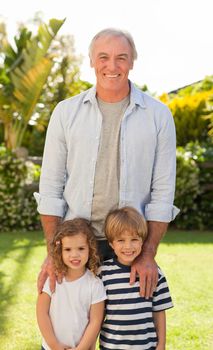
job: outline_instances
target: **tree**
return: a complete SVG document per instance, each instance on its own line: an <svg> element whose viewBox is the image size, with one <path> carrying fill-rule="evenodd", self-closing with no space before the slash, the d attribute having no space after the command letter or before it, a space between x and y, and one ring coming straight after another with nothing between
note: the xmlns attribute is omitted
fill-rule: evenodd
<svg viewBox="0 0 213 350"><path fill-rule="evenodd" d="M33 35L25 26L20 29L19 36L14 38L15 42L15 49L8 43L5 26L1 24L0 48L2 53L0 57L0 121L3 125L4 137L4 141L7 148L14 149L21 146L24 134L37 104L44 86L47 80L54 62L54 55L49 52L49 48L57 33L63 24L64 20L51 19L48 24L43 23L39 25L37 34Z"/></svg>
<svg viewBox="0 0 213 350"><path fill-rule="evenodd" d="M54 56L54 64L44 86L38 102L35 109L32 117L28 124L27 129L22 142L22 145L28 149L29 154L34 155L41 156L43 152L46 131L49 120L54 108L58 102L86 90L92 86L89 82L83 81L80 78L80 71L81 57L75 55L74 38L72 35L63 35L61 36L57 35L57 37L52 44L49 50Z"/></svg>
<svg viewBox="0 0 213 350"><path fill-rule="evenodd" d="M79 66L81 62L81 58L75 55L74 42L74 38L70 35L62 35L57 38L54 42L50 49L50 50L54 55L54 65L43 88L43 90L39 102L36 107L34 118L36 128L40 131L45 130L52 112L57 103L67 98L77 94L82 91L86 90L92 86L90 83L80 80L80 71Z"/></svg>

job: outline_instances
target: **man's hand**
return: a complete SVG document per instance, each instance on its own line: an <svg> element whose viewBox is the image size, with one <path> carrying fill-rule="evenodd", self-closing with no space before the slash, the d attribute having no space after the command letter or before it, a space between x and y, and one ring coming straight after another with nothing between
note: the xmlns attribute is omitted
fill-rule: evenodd
<svg viewBox="0 0 213 350"><path fill-rule="evenodd" d="M142 252L135 260L131 268L130 280L130 284L134 283L136 279L136 275L139 275L140 285L140 295L147 299L152 296L155 289L157 285L158 279L158 272L157 265L154 259L157 251L157 248L161 239L165 233L168 227L168 223L162 222L148 221L148 236L143 244L142 248Z"/></svg>
<svg viewBox="0 0 213 350"><path fill-rule="evenodd" d="M157 265L153 257L148 254L143 254L145 255L141 255L137 257L132 265L131 269L130 280L130 284L134 284L134 283L136 279L136 275L139 275L140 290L140 294L141 296L146 298L147 299L152 296L154 291L156 288L158 280L158 272Z"/></svg>
<svg viewBox="0 0 213 350"><path fill-rule="evenodd" d="M55 291L56 279L60 283L62 279L62 275L57 275L57 279L56 276L56 272L54 268L53 261L51 256L47 256L47 257L41 267L41 272L40 272L38 277L37 284L38 293L41 293L45 282L48 276L49 276L50 282L50 289L52 293Z"/></svg>
<svg viewBox="0 0 213 350"><path fill-rule="evenodd" d="M61 222L61 217L49 215L41 215L41 221L45 236L47 245L47 257L44 261L43 265L41 267L41 271L38 277L37 284L37 288L39 293L41 293L45 282L48 276L49 276L50 280L50 288L51 292L55 292L56 277L56 273L50 253L51 249L50 248L50 244L56 231L58 226ZM62 276L57 275L57 280L60 284L61 279L62 281Z"/></svg>

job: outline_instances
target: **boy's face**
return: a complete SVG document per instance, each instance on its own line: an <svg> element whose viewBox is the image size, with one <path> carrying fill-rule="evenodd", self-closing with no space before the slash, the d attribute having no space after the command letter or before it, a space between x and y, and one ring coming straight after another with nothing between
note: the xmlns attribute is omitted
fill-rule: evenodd
<svg viewBox="0 0 213 350"><path fill-rule="evenodd" d="M116 255L118 260L121 264L127 265L131 265L135 258L140 254L142 246L142 238L137 235L139 234L126 231L124 231L121 235L113 240L110 244Z"/></svg>

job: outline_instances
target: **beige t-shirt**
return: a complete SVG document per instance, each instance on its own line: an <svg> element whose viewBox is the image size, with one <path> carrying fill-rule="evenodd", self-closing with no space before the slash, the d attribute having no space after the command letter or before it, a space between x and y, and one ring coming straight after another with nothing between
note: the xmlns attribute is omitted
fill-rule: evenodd
<svg viewBox="0 0 213 350"><path fill-rule="evenodd" d="M94 187L91 220L97 238L101 239L105 238L103 227L105 218L109 211L118 208L119 198L119 188L120 166L119 144L120 126L123 115L129 103L129 96L121 101L114 103L107 103L98 98L97 100L102 116L102 129L98 155L97 159L95 175Z"/></svg>

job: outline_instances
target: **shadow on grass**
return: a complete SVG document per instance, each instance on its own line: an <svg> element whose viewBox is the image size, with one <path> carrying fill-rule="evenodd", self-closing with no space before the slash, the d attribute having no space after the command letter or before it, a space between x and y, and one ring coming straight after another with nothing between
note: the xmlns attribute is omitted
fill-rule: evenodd
<svg viewBox="0 0 213 350"><path fill-rule="evenodd" d="M0 233L0 263L3 267L3 262L6 258L10 261L9 265L12 264L14 259L16 264L16 268L10 276L9 270L4 270L0 271L0 333L4 334L6 332L5 325L10 316L9 309L14 304L14 300L16 296L16 292L20 283L22 283L22 277L26 269L28 268L27 263L29 257L30 257L32 249L39 246L44 246L44 242L42 233L38 231L39 232L22 232L4 233ZM5 285L4 281L8 278L8 282Z"/></svg>
<svg viewBox="0 0 213 350"><path fill-rule="evenodd" d="M168 244L213 244L213 231L194 231L176 230L171 228L166 234L163 239L162 242Z"/></svg>
<svg viewBox="0 0 213 350"><path fill-rule="evenodd" d="M0 270L0 331L3 335L6 331L6 323L10 316L9 309L12 305L16 305L14 301L18 287L22 282L22 277L27 268L28 260L32 253L32 248L45 246L42 231L36 231L34 232L24 232L4 233L0 233L0 266L7 257L12 265L12 259L16 260L16 269L10 274L6 268ZM213 244L213 232L208 231L183 231L170 229L164 237L163 242L167 244ZM7 283L4 282L8 279Z"/></svg>

